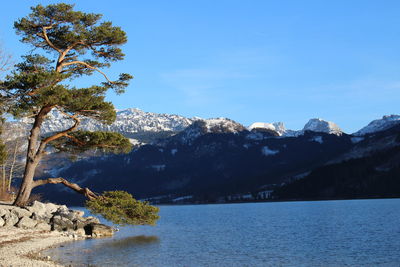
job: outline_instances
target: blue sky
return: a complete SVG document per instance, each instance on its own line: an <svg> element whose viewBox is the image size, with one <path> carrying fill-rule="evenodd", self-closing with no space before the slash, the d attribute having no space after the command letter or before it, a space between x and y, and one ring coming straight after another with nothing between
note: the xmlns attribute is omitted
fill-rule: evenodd
<svg viewBox="0 0 400 267"><path fill-rule="evenodd" d="M114 65L108 72L111 77L116 77L119 72L128 72L135 76L126 93L120 97L109 93L108 97L118 109L137 107L145 111L178 114L189 117L227 117L247 125L257 121L267 122L282 121L289 129L301 129L310 118L317 117L336 122L345 132L351 133L364 126L372 120L388 114L399 114L400 84L400 1L353 1L279 1L257 0L246 1L224 0L178 1L86 0L82 1L62 1L76 4L77 10L104 14L104 19L124 28L130 41L124 46L125 60ZM4 47L16 60L30 49L20 42L12 27L15 20L28 14L30 6L40 3L44 5L58 1L3 1L0 25L0 39ZM93 75L87 83L101 82L101 75Z"/></svg>

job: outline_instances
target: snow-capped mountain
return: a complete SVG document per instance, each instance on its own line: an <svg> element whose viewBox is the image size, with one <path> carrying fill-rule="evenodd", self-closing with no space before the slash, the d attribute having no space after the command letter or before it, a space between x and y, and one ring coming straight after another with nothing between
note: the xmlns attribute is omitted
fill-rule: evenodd
<svg viewBox="0 0 400 267"><path fill-rule="evenodd" d="M252 124L247 128L250 130L250 131L258 129L265 129L274 131L278 133L280 137L281 136L284 135L287 130L282 122L267 123L261 122L256 122Z"/></svg>
<svg viewBox="0 0 400 267"><path fill-rule="evenodd" d="M340 135L344 132L340 129L338 125L332 122L323 120L319 118L313 118L308 121L304 127L302 131L305 132L305 131L320 132L331 134Z"/></svg>
<svg viewBox="0 0 400 267"><path fill-rule="evenodd" d="M238 133L247 130L244 126L232 120L225 118L214 118L212 119L199 119L194 122L188 127L184 130L175 136L175 140L178 140L179 142L188 144L189 143L198 137L205 134L212 133L218 134L219 133Z"/></svg>
<svg viewBox="0 0 400 267"><path fill-rule="evenodd" d="M286 129L286 128L282 122L266 123L262 122L258 122L251 124L247 129L251 131L257 129L264 129L271 130L277 132L279 136L290 137L301 135L306 131L319 132L331 134L340 135L344 132L340 129L338 125L332 122L323 120L318 118L314 118L309 120L305 125L302 130L298 130L298 131Z"/></svg>
<svg viewBox="0 0 400 267"><path fill-rule="evenodd" d="M162 114L146 112L136 108L129 108L131 109L118 110L115 122L110 125L105 125L100 123L95 120L86 118L83 119L78 129L92 131L98 130L107 131L113 131L123 133L154 132L158 132L162 131L167 132L176 132L182 130L191 124L193 120L178 115ZM48 115L48 119L43 124L42 129L43 133L53 132L65 129L73 125L73 122L64 115L56 110L54 110Z"/></svg>
<svg viewBox="0 0 400 267"><path fill-rule="evenodd" d="M296 137L304 134L308 131L338 135L342 135L343 133L339 126L332 122L317 118L310 119L301 130L294 130L286 129L285 125L281 122L268 123L262 122L256 122L252 124L247 128L241 124L226 118L203 119L198 117L188 118L178 115L162 114L146 112L136 108L131 108L117 111L116 121L110 125L104 125L92 119L82 118L79 129L84 130L93 131L97 130L118 132L131 139L132 143L152 143L160 139L176 135L184 142L190 142L200 135L211 133L236 133L246 131L265 131L270 133L275 136L288 137ZM42 129L42 134L47 134L67 129L73 125L73 121L57 110L53 110L43 124ZM384 130L400 123L400 115L390 115L378 120L373 121L365 127L352 135L357 136L361 136L370 133ZM10 122L10 124L19 124L26 127L27 132L29 129L29 118L18 122Z"/></svg>
<svg viewBox="0 0 400 267"><path fill-rule="evenodd" d="M378 119L374 120L371 122L366 126L353 134L353 135L358 136L362 136L371 133L382 131L392 127L398 124L400 124L400 115L387 115L382 117L382 119Z"/></svg>

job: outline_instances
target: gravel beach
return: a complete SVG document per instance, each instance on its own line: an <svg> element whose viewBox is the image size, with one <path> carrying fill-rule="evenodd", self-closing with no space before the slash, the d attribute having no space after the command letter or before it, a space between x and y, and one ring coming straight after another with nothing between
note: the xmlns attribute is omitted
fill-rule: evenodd
<svg viewBox="0 0 400 267"><path fill-rule="evenodd" d="M59 245L62 243L75 240L73 238L63 233L56 231L48 232L50 231L30 230L21 229L14 227L7 228L0 228L0 266L61 266L44 257L39 256L41 251L52 246Z"/></svg>

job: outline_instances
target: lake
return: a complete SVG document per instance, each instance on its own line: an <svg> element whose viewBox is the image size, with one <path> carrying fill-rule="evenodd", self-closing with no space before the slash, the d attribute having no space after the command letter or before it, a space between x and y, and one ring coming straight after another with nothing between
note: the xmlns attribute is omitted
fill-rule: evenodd
<svg viewBox="0 0 400 267"><path fill-rule="evenodd" d="M69 243L62 247L49 250L45 254L66 265L79 266L378 266L400 266L400 199L319 201L307 202L279 202L209 205L160 206L161 218L156 226L123 227L113 238L101 239L92 239Z"/></svg>

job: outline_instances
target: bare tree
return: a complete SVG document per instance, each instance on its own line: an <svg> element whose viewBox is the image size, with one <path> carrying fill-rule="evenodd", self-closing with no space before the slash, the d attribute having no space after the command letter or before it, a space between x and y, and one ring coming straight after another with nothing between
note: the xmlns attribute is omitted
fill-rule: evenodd
<svg viewBox="0 0 400 267"><path fill-rule="evenodd" d="M0 43L0 77L9 70L11 69L12 65L12 58L10 54L6 53L2 45Z"/></svg>
<svg viewBox="0 0 400 267"><path fill-rule="evenodd" d="M4 142L6 154L7 154L4 160L0 166L0 176L2 180L2 188L2 192L11 191L11 185L14 178L21 178L24 170L24 162L26 154L27 146L27 141L28 132L26 126L23 124L5 122L4 126L3 131L0 138Z"/></svg>

